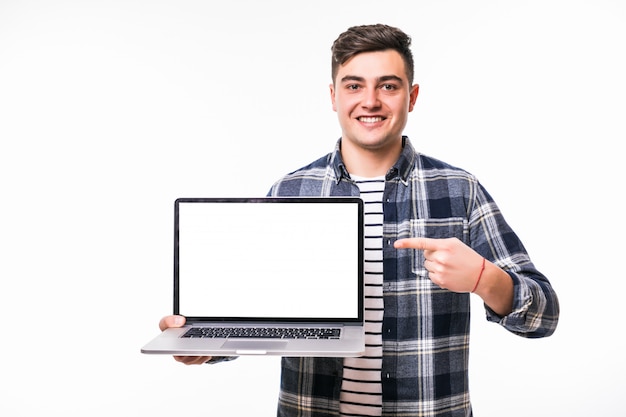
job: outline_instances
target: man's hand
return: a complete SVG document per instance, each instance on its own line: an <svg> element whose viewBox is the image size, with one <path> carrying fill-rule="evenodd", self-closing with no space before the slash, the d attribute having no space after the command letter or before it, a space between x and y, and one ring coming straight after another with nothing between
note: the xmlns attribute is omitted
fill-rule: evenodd
<svg viewBox="0 0 626 417"><path fill-rule="evenodd" d="M162 318L159 323L159 327L161 331L162 331L168 328L172 328L181 327L185 324L186 320L184 316L170 315ZM174 359L179 362L183 363L187 365L199 364L203 364L213 357L207 356L174 356Z"/></svg>
<svg viewBox="0 0 626 417"><path fill-rule="evenodd" d="M426 259L424 266L429 273L429 278L440 287L456 292L476 292L493 311L502 316L511 313L513 302L513 281L507 273L496 265L488 261L483 264L483 257L456 238L437 239L427 238L407 238L397 240L393 245L399 249L405 248L422 250Z"/></svg>
<svg viewBox="0 0 626 417"><path fill-rule="evenodd" d="M424 266L428 271L430 279L440 287L456 292L472 292L482 271L483 257L456 238L437 239L427 238L407 238L397 240L394 245L397 248L411 248L423 251L425 259Z"/></svg>

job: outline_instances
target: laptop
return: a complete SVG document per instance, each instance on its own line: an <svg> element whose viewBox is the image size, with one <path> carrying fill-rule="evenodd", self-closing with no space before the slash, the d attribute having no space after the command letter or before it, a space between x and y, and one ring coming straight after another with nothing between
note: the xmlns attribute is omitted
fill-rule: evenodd
<svg viewBox="0 0 626 417"><path fill-rule="evenodd" d="M263 198L180 198L175 200L173 314L186 316L185 327L167 329L141 348L141 353L195 356L225 356L258 355L354 357L364 353L363 302L363 201L357 197L267 197Z"/></svg>

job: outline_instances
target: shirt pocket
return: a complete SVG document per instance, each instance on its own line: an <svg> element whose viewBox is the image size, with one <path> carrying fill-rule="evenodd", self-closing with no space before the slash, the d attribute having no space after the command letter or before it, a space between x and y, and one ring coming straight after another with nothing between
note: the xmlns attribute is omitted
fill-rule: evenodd
<svg viewBox="0 0 626 417"><path fill-rule="evenodd" d="M457 238L468 245L469 237L468 221L464 218L458 217L457 218L431 219L410 219L410 229L411 237L421 237L437 239L453 238ZM418 276L427 278L427 272L424 266L424 250L412 249L411 254L412 272Z"/></svg>

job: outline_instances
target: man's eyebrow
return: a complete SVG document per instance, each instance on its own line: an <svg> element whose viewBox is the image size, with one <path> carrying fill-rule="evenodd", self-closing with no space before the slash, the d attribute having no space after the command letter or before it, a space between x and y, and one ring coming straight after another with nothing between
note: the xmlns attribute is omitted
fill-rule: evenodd
<svg viewBox="0 0 626 417"><path fill-rule="evenodd" d="M363 82L366 80L364 78L359 76L353 75L345 75L341 80L342 84L344 82L352 81Z"/></svg>
<svg viewBox="0 0 626 417"><path fill-rule="evenodd" d="M393 81L395 81L401 84L403 84L403 80L402 78L395 75L385 75L387 76L382 76L378 78L378 82Z"/></svg>

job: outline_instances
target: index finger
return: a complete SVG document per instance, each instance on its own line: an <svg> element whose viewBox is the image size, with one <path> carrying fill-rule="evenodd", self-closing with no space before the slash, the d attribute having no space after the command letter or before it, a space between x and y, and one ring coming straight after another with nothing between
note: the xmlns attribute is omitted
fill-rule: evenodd
<svg viewBox="0 0 626 417"><path fill-rule="evenodd" d="M438 244L438 239L417 237L415 238L405 238L399 239L394 242L394 247L399 249L404 248L409 248L421 250L435 250L439 247Z"/></svg>

